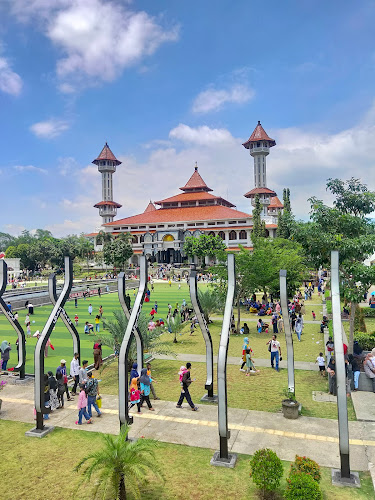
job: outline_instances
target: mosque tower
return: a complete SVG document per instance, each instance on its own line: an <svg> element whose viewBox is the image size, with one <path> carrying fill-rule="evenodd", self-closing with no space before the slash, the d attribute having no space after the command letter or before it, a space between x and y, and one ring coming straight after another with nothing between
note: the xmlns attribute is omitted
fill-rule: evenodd
<svg viewBox="0 0 375 500"><path fill-rule="evenodd" d="M99 214L103 219L102 224L112 222L117 213L117 208L121 208L121 205L113 201L113 182L112 175L116 170L116 166L120 165L122 162L117 159L112 152L107 143L105 145L97 158L92 163L98 166L98 170L102 175L102 201L94 205L95 208L99 208Z"/></svg>
<svg viewBox="0 0 375 500"><path fill-rule="evenodd" d="M261 125L260 120L258 123L250 137L243 145L247 149L249 150L250 154L254 159L254 183L255 187L243 196L250 198L253 206L255 205L255 198L256 194L259 194L261 205L262 203L262 216L266 217L268 214L268 207L271 201L271 198L276 196L276 193L267 187L266 164L266 158L269 154L270 148L276 145L275 140L270 138Z"/></svg>

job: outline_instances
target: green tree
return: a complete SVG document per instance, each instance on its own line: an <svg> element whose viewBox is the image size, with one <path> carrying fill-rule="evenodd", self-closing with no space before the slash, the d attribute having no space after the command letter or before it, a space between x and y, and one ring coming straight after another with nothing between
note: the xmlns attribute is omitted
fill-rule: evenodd
<svg viewBox="0 0 375 500"><path fill-rule="evenodd" d="M177 343L177 334L179 334L183 329L185 325L186 324L181 321L181 318L179 314L176 314L176 316L169 316L167 320L168 329L169 333L175 334L174 335L173 343Z"/></svg>
<svg viewBox="0 0 375 500"><path fill-rule="evenodd" d="M223 302L219 293L212 287L208 287L204 289L198 289L198 297L207 325L210 321L210 316L211 314L219 311L223 306Z"/></svg>
<svg viewBox="0 0 375 500"><path fill-rule="evenodd" d="M1 251L5 251L7 250L9 246L14 245L16 238L7 233L0 232L0 249Z"/></svg>
<svg viewBox="0 0 375 500"><path fill-rule="evenodd" d="M226 247L222 239L217 235L203 234L198 237L190 236L185 238L184 245L184 253L192 258L195 256L202 260L202 267L206 266L204 260L206 256L212 258L217 257L220 261L223 257Z"/></svg>
<svg viewBox="0 0 375 500"><path fill-rule="evenodd" d="M17 248L16 246L10 245L6 250L5 254L6 258L17 258L19 257L18 253Z"/></svg>
<svg viewBox="0 0 375 500"><path fill-rule="evenodd" d="M94 253L94 247L92 242L86 239L85 240L81 242L81 247L80 251L81 257L87 258L86 259L87 269L87 273L89 273L89 260L93 257Z"/></svg>
<svg viewBox="0 0 375 500"><path fill-rule="evenodd" d="M119 237L111 241L105 242L103 248L103 253L104 261L107 265L111 265L122 270L129 259L133 254L131 243L131 235L128 233L121 233Z"/></svg>
<svg viewBox="0 0 375 500"><path fill-rule="evenodd" d="M102 245L108 242L112 241L112 235L111 233L100 230L96 238L96 241L97 245Z"/></svg>
<svg viewBox="0 0 375 500"><path fill-rule="evenodd" d="M363 300L363 296L370 286L375 283L375 268L364 266L363 261L375 252L375 226L374 222L365 217L375 209L375 193L368 191L366 186L360 184L358 180L352 178L345 182L338 179L329 179L327 187L335 197L333 207L329 207L315 197L310 198L311 210L310 221L306 223L301 222L296 225L293 237L302 244L311 264L316 268L322 267L330 267L331 250L339 250L340 270L342 284L340 288L343 298L350 303L350 323L349 350L351 354L353 347L354 325L356 305Z"/></svg>
<svg viewBox="0 0 375 500"><path fill-rule="evenodd" d="M292 213L290 199L290 191L288 187L283 190L283 206L284 204L283 212L279 215L278 220L278 227L276 233L277 237L280 237L285 239L289 239L293 233L293 229L295 222L294 217Z"/></svg>
<svg viewBox="0 0 375 500"><path fill-rule="evenodd" d="M252 214L253 225L251 238L253 242L255 238L266 237L267 233L265 225L265 221L261 219L262 209L262 203L261 205L259 194L256 194L255 199L255 205Z"/></svg>
<svg viewBox="0 0 375 500"><path fill-rule="evenodd" d="M74 470L77 472L81 470L85 479L88 483L95 484L94 493L94 498L97 498L98 491L102 491L102 498L111 498L121 500L126 500L127 496L127 491L131 491L133 496L139 500L141 497L141 491L140 487L142 483L147 481L147 477L150 473L159 480L164 479L155 457L155 450L158 445L156 441L149 440L144 438L132 441L128 440L127 437L129 430L129 426L123 426L119 435L117 436L102 434L101 438L104 444L103 448L84 457L76 466Z"/></svg>

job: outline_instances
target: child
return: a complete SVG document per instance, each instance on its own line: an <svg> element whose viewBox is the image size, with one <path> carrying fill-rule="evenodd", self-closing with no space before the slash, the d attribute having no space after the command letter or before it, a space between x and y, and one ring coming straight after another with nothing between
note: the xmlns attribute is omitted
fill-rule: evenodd
<svg viewBox="0 0 375 500"><path fill-rule="evenodd" d="M184 366L181 366L180 369L179 373L178 371L180 384L182 387L183 383L182 385L182 379L184 374L187 370L188 369Z"/></svg>
<svg viewBox="0 0 375 500"><path fill-rule="evenodd" d="M156 380L151 378L151 363L147 363L146 368L147 366L147 374L149 377L151 381L150 388L153 395L154 400L158 400L161 398L157 397L154 387L153 382L156 382Z"/></svg>
<svg viewBox="0 0 375 500"><path fill-rule="evenodd" d="M78 321L79 319L78 314L75 314L74 321L75 319L75 325L78 326Z"/></svg>
<svg viewBox="0 0 375 500"><path fill-rule="evenodd" d="M141 371L141 375L139 381L140 381L141 395L141 405L142 407L144 401L146 401L147 406L150 411L154 411L154 408L153 408L149 398L150 390L150 386L152 382L152 380L147 374L147 370L148 369L144 368Z"/></svg>
<svg viewBox="0 0 375 500"><path fill-rule="evenodd" d="M246 376L249 376L251 372L252 373L259 373L259 371L255 369L255 367L251 357L251 350L252 349L248 348L246 350Z"/></svg>
<svg viewBox="0 0 375 500"><path fill-rule="evenodd" d="M98 314L95 318L95 328L96 332L99 332L100 330L100 317Z"/></svg>
<svg viewBox="0 0 375 500"><path fill-rule="evenodd" d="M321 376L324 376L325 374L325 359L322 352L320 352L318 357L317 357L316 361L318 364Z"/></svg>
<svg viewBox="0 0 375 500"><path fill-rule="evenodd" d="M82 425L82 417L84 416L87 422L87 424L92 424L92 420L87 412L87 398L85 390L85 386L84 384L80 384L80 392L77 407L79 411L78 416L78 421L75 422L75 424L80 425Z"/></svg>
<svg viewBox="0 0 375 500"><path fill-rule="evenodd" d="M312 313L313 321L317 320L316 319L316 314L313 310Z"/></svg>
<svg viewBox="0 0 375 500"><path fill-rule="evenodd" d="M131 403L129 409L130 409L136 405L137 405L138 413L141 413L141 401L140 403L141 394L140 390L138 388L138 380L137 378L133 378L132 377L131 382L129 389L130 395L130 401Z"/></svg>

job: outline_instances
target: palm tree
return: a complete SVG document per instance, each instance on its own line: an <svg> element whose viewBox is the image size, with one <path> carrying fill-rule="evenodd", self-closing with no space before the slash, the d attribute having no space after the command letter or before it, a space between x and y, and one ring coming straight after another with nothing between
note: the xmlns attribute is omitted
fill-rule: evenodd
<svg viewBox="0 0 375 500"><path fill-rule="evenodd" d="M177 343L177 334L181 332L185 326L186 323L182 323L181 318L179 314L175 314L177 315L174 317L169 317L167 321L169 334L170 333L174 333L174 338L173 343Z"/></svg>
<svg viewBox="0 0 375 500"><path fill-rule="evenodd" d="M89 260L92 256L94 252L94 247L92 242L88 240L86 240L82 242L81 249L80 254L81 252L81 256L86 258L87 264L87 273L89 273Z"/></svg>
<svg viewBox="0 0 375 500"><path fill-rule="evenodd" d="M101 339L102 344L109 347L117 352L119 352L128 323L128 319L127 318L122 310L113 311L114 319L107 321L103 320L103 327L108 331L108 335L102 336ZM138 322L138 327L142 335L144 346L144 350L149 352L151 354L157 354L176 355L171 350L170 344L166 341L160 340L161 333L160 330L156 329L150 331L148 328L148 321L144 314L140 314ZM135 339L133 339L131 344L129 357L131 362L136 359L136 346Z"/></svg>
<svg viewBox="0 0 375 500"><path fill-rule="evenodd" d="M97 495L101 490L103 499L108 498L119 500L126 500L127 496L126 490L131 490L135 498L141 498L140 484L146 480L147 474L151 472L157 479L162 480L163 476L159 467L155 459L155 450L159 444L155 441L141 438L135 441L126 440L130 428L126 425L121 428L120 435L116 436L103 434L101 438L104 442L105 446L98 451L92 453L85 457L78 463L74 469L77 473L82 467L86 466L82 471L85 481L90 482L93 475L98 475L93 498L97 498Z"/></svg>
<svg viewBox="0 0 375 500"><path fill-rule="evenodd" d="M222 308L223 308L223 304L221 299L218 293L214 290L210 288L206 288L205 290L198 289L198 297L207 325L210 321L209 317L212 313L216 312Z"/></svg>

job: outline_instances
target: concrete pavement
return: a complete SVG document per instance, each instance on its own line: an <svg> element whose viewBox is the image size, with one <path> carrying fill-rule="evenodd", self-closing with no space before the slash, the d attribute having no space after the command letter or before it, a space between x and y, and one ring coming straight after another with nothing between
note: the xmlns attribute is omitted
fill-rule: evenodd
<svg viewBox="0 0 375 500"><path fill-rule="evenodd" d="M279 413L272 413L229 408L228 417L231 436L229 443L230 450L237 453L252 454L259 448L268 447L276 451L282 460L293 460L296 454L307 455L323 466L336 468L340 467L338 441L338 428L336 420L302 417L297 420L287 420ZM217 406L200 405L198 412L192 412L186 403L182 409L177 409L174 402L164 401L153 401L155 413L143 408L141 416L133 411L134 423L131 427L130 436L135 438L143 436L166 442L218 450L219 442L217 423ZM90 432L99 432L117 434L119 430L118 411L118 397L103 395L103 417L99 419L94 417L94 425L74 425L77 418L76 402L67 402L64 409L53 412L46 424L54 426ZM350 450L351 468L356 471L369 470L369 462L375 463L375 422L349 422L350 436ZM33 417L33 384L8 386L7 391L2 393L3 405L0 418L6 420L14 420L29 423L31 429L35 424Z"/></svg>

